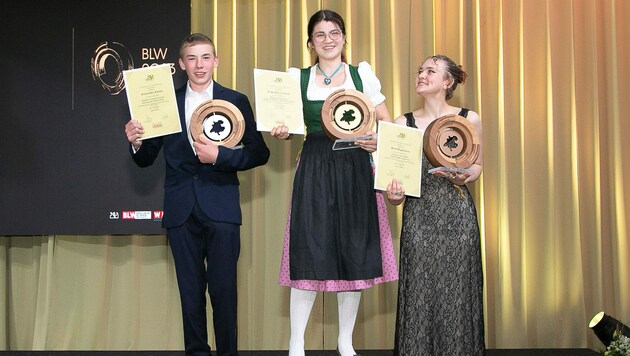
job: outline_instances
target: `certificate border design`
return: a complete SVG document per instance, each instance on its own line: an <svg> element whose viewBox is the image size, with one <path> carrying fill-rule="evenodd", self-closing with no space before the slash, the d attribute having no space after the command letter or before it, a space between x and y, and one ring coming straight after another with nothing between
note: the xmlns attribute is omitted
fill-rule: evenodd
<svg viewBox="0 0 630 356"><path fill-rule="evenodd" d="M396 178L405 188L405 195L415 197L420 197L422 186L422 157L423 135L427 134L422 130L404 125L399 125L395 123L380 121L378 131L378 146L374 155L375 165L374 189L385 191L392 178ZM407 167L406 170L395 169L388 166L394 161L391 161L392 146L396 151L395 144L387 137L391 138L392 134L399 139L406 142L409 148L414 147L410 152L402 153L406 150L397 150L403 154L408 154L408 159L402 159ZM413 164L417 165L415 168L407 171ZM409 177L404 177L406 171Z"/></svg>

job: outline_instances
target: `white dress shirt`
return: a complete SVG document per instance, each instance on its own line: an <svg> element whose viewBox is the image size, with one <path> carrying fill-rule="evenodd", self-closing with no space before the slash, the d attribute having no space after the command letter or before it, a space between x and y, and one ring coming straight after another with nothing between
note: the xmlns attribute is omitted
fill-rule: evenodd
<svg viewBox="0 0 630 356"><path fill-rule="evenodd" d="M192 115L199 105L208 100L213 100L213 89L214 81L211 81L210 85L202 92L197 92L193 90L188 82L186 87L185 100L185 111L186 127L189 133L190 132L189 128L191 120ZM190 134L187 135L194 152L193 142L194 141Z"/></svg>

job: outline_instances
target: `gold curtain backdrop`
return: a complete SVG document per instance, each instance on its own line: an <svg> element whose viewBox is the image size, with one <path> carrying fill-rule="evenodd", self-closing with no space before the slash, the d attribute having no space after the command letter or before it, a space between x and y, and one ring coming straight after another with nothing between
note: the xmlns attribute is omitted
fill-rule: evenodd
<svg viewBox="0 0 630 356"><path fill-rule="evenodd" d="M586 324L599 310L630 323L630 247L626 225L630 215L630 200L625 197L624 178L630 175L630 154L623 135L630 133L630 124L623 103L630 103L629 67L626 60L630 55L630 0L327 0L192 0L192 31L204 33L215 39L220 60L215 79L248 95L254 106L253 68L279 70L310 65L311 57L305 46L307 18L320 7L334 9L345 18L348 32L348 57L350 62L369 61L381 80L389 111L396 117L421 105L413 89L416 68L424 58L435 53L444 53L463 65L470 77L456 92L451 102L479 112L484 126L484 171L480 180L471 186L479 212L485 276L486 343L488 348L602 348ZM165 236L61 236L1 237L0 242L0 283L5 286L0 301L5 322L0 324L0 350L151 350L183 348L180 308L172 260ZM282 143L264 134L273 155L266 166L240 174L244 219L239 270L239 347L243 350L287 349L289 334L289 290L277 284L285 222L300 139ZM397 283L392 283L364 291L354 338L357 349L385 349L393 346ZM319 295L307 329L307 349L332 349L336 348L337 316L335 295ZM401 208L389 208L396 250L399 244Z"/></svg>

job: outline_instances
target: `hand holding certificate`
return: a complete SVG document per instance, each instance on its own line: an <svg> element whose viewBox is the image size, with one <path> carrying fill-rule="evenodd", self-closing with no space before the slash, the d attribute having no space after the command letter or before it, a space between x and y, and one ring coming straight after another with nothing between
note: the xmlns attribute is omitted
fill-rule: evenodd
<svg viewBox="0 0 630 356"><path fill-rule="evenodd" d="M299 84L289 73L276 71L258 69L254 69L254 73L256 108L257 127L258 131L270 131L275 127L283 125L288 127L291 134L304 134L305 131L303 119L301 91Z"/></svg>
<svg viewBox="0 0 630 356"><path fill-rule="evenodd" d="M123 71L123 75L125 83L129 107L132 118L139 121L142 125L145 133L141 139L146 139L176 133L182 131L175 95L174 86L170 66L166 64L161 65L129 70Z"/></svg>
<svg viewBox="0 0 630 356"><path fill-rule="evenodd" d="M405 195L419 197L421 189L423 132L418 129L382 121L379 123L378 138L378 147L375 160L376 165L375 180L375 189L382 190L387 190L387 186L395 177L405 188Z"/></svg>

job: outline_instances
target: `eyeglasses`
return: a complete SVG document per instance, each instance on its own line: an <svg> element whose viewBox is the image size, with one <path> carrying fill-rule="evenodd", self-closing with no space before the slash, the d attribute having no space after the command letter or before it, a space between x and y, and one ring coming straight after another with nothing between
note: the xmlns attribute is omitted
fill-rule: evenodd
<svg viewBox="0 0 630 356"><path fill-rule="evenodd" d="M331 30L327 35L325 32L317 32L312 35L312 37L314 41L319 43L324 42L327 36L332 40L336 40L340 38L342 34L341 30L336 29L335 30Z"/></svg>

